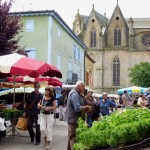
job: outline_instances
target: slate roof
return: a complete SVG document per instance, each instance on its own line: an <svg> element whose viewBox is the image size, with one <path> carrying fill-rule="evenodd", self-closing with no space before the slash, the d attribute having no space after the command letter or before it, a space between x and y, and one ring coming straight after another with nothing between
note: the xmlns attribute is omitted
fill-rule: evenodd
<svg viewBox="0 0 150 150"><path fill-rule="evenodd" d="M11 15L14 16L12 15L21 16L29 16L44 15L50 15L54 17L64 28L68 33L70 33L71 36L85 49L86 49L86 46L81 40L72 30L67 24L55 10L38 10L34 11L29 11L13 12L9 12L10 17Z"/></svg>
<svg viewBox="0 0 150 150"><path fill-rule="evenodd" d="M95 11L97 17L99 21L103 23L106 18L106 17L100 14L99 12ZM85 26L87 24L89 17L90 16L82 15L81 16L83 19Z"/></svg>
<svg viewBox="0 0 150 150"><path fill-rule="evenodd" d="M143 27L143 29L148 28L150 28L150 18L132 18L133 20L133 28L138 28L142 29ZM129 25L129 19L131 18L127 18L125 19L128 25Z"/></svg>

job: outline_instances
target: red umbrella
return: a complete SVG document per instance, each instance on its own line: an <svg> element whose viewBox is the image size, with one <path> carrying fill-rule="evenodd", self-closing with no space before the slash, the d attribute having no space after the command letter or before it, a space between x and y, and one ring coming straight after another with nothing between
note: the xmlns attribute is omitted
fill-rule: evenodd
<svg viewBox="0 0 150 150"><path fill-rule="evenodd" d="M14 53L15 54L3 55L5 56L0 56L0 76L19 76L17 75L23 76L27 76L27 75L33 78L39 77L40 75L44 76L55 77L62 78L62 74L61 73L57 68L52 65L48 64L44 62L39 61L35 59L30 58L25 56Z"/></svg>
<svg viewBox="0 0 150 150"><path fill-rule="evenodd" d="M62 75L60 71L55 67L49 64L39 61L38 60L29 58L25 56L14 53L15 54L3 55L5 56L0 56L0 77L4 77L13 76L14 78L14 88L15 86L15 80L16 76L20 75L21 76L28 76L34 78L36 78L40 76L44 76L55 77L62 78ZM12 135L15 135L15 118L13 118L12 133ZM14 93L13 104L15 104L15 87L14 89Z"/></svg>
<svg viewBox="0 0 150 150"><path fill-rule="evenodd" d="M62 86L62 82L57 79L53 78L45 77L32 78L27 76L17 76L15 79L15 81L13 77L7 77L7 80L11 82L14 81L12 82L16 81L15 82L25 83L29 83L42 82L47 81L49 85L56 86Z"/></svg>

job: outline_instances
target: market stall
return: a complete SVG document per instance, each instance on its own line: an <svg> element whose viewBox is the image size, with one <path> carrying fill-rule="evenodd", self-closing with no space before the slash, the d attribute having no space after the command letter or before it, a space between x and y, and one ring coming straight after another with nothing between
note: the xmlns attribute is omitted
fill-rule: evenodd
<svg viewBox="0 0 150 150"><path fill-rule="evenodd" d="M78 121L78 127L76 131L77 135L76 140L77 138L77 142L74 146L74 150L86 150L84 149L91 150L101 150L105 149L128 150L126 149L133 150L139 148L148 148L150 145L150 120L149 113L150 115L150 110L145 108L141 108L137 109L122 109L122 111L112 113L110 116L106 116L102 118L102 121L98 121L94 122L92 127L88 128L85 122L85 121L80 118Z"/></svg>
<svg viewBox="0 0 150 150"><path fill-rule="evenodd" d="M147 91L148 89L149 88L135 86L130 87L124 88L118 90L118 94L123 94L125 90L129 93L127 94L138 93L143 93Z"/></svg>
<svg viewBox="0 0 150 150"><path fill-rule="evenodd" d="M13 98L13 105L15 105L15 88L16 82L15 80L17 75L24 76L28 76L32 78L36 78L40 76L44 76L55 77L62 78L62 74L61 73L55 66L48 64L44 62L39 61L35 59L30 58L25 56L14 53L15 54L3 55L5 56L0 56L0 76L1 78L6 77L10 77L12 76L14 81L13 82L14 87ZM16 120L16 116L15 109L13 106L13 111L15 111L11 114L13 114L12 121L12 135L14 136L16 131L15 128Z"/></svg>

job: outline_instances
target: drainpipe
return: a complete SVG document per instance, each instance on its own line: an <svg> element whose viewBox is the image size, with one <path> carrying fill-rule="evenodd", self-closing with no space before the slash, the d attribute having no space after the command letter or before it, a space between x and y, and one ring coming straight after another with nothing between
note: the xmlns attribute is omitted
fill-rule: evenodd
<svg viewBox="0 0 150 150"><path fill-rule="evenodd" d="M84 83L85 81L85 75L86 71L85 68L86 70L85 64L85 60L86 48L84 51Z"/></svg>
<svg viewBox="0 0 150 150"><path fill-rule="evenodd" d="M102 90L104 90L104 49L102 47Z"/></svg>

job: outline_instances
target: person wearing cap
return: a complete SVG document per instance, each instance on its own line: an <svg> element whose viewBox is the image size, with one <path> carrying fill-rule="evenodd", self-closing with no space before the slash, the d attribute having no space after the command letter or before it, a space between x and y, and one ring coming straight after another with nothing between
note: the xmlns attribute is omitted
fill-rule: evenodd
<svg viewBox="0 0 150 150"><path fill-rule="evenodd" d="M91 106L87 105L85 105L85 100L83 96L83 94L85 90L85 83L82 81L77 81L76 86L76 87L69 92L67 103L66 112L67 116L68 130L68 143L67 150L73 150L73 145L75 144L76 140L76 130L78 126L77 122L80 116L81 118L82 116L82 114L86 112L90 112L91 110Z"/></svg>
<svg viewBox="0 0 150 150"><path fill-rule="evenodd" d="M102 94L102 100L100 102L100 111L103 116L109 115L108 116L110 115L109 110L111 108L115 108L116 106L116 104L110 100L108 99L107 94L108 93L104 92Z"/></svg>
<svg viewBox="0 0 150 150"><path fill-rule="evenodd" d="M30 93L29 98L27 100L25 107L25 113L22 115L25 117L27 117L27 128L31 139L31 143L34 143L35 140L35 145L39 145L41 141L41 137L40 126L38 123L38 116L39 112L38 105L39 101L42 100L43 95L39 92L40 84L38 83L34 83L34 91ZM35 123L36 127L36 133L34 132L33 127L33 123Z"/></svg>
<svg viewBox="0 0 150 150"><path fill-rule="evenodd" d="M96 110L96 102L93 97L92 94L93 96L93 91L92 90L88 90L87 93L86 97L85 95L86 102L85 100L86 105L92 106L91 107L91 111L89 112L87 112L87 116L86 121L88 125L89 128L92 127L92 123L94 120L94 113Z"/></svg>

